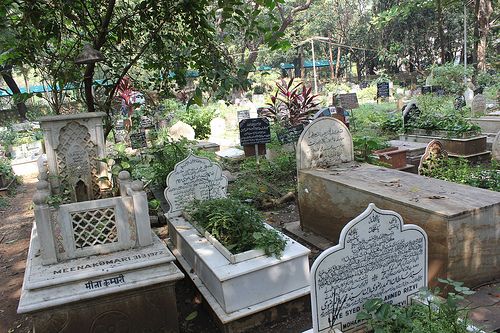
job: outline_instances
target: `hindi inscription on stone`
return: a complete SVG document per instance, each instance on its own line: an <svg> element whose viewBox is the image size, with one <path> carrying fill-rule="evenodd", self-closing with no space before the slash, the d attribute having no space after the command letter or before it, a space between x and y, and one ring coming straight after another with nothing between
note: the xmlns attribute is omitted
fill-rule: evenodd
<svg viewBox="0 0 500 333"><path fill-rule="evenodd" d="M193 199L204 200L225 197L227 188L228 180L222 173L222 169L218 164L213 162L206 158L199 157L194 155L189 155L186 159L176 164L175 168L168 176L166 182L167 187L164 192L165 197L169 204L170 208L167 214L170 216L179 216L186 205L190 203Z"/></svg>
<svg viewBox="0 0 500 333"><path fill-rule="evenodd" d="M387 303L404 306L409 303L409 296L416 294L420 288L426 287L428 278L427 267L427 236L424 230L415 225L404 225L401 216L395 212L378 209L372 202L362 214L347 224L341 232L339 244L323 252L316 260L311 269L311 294L314 332L329 332L335 328L347 333L359 328L363 323L356 319L357 313L362 310L365 300L379 298Z"/></svg>
<svg viewBox="0 0 500 333"><path fill-rule="evenodd" d="M298 169L320 168L326 168L336 164L353 161L354 157L352 138L348 128L340 121L334 118L328 117L322 117L315 120L304 129L298 141L297 148L297 165Z"/></svg>

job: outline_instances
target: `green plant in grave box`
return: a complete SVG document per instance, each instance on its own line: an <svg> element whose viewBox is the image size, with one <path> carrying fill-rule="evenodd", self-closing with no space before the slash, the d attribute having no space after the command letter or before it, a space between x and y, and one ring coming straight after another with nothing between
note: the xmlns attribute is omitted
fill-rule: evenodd
<svg viewBox="0 0 500 333"><path fill-rule="evenodd" d="M234 254L254 249L262 249L268 256L273 255L280 258L286 246L286 242L276 230L267 228L264 224L262 215L254 208L231 198L224 198L220 199L213 199L202 201L195 201L188 206L186 210L194 222L198 224L213 236L230 251Z"/></svg>

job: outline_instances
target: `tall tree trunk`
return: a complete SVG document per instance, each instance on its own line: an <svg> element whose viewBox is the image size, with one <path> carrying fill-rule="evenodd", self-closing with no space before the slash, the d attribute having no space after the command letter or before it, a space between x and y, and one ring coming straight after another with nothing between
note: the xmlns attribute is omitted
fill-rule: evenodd
<svg viewBox="0 0 500 333"><path fill-rule="evenodd" d="M337 51L337 59L336 64L335 75L338 81L339 77L340 62L341 56L341 50L340 46L338 46ZM342 39L341 37L339 45L340 44L342 44Z"/></svg>
<svg viewBox="0 0 500 333"><path fill-rule="evenodd" d="M474 11L474 30L473 35L474 39L473 44L473 55L472 53L473 60L472 60L475 70L477 73L478 57L477 57L479 42L480 37L479 34L479 22L478 18L479 16L479 12L480 0L475 0Z"/></svg>
<svg viewBox="0 0 500 333"><path fill-rule="evenodd" d="M11 90L13 94L14 98L21 96L21 92L16 82L13 78L12 73L12 65L7 65L5 66L0 66L0 72L2 77L7 85ZM26 113L27 115L27 108L24 102L20 100L16 103L17 111L22 121L27 120Z"/></svg>
<svg viewBox="0 0 500 333"><path fill-rule="evenodd" d="M442 6L442 0L436 0L437 2L438 29L438 33L440 49L441 64L444 64L446 61L445 42L444 37L443 23Z"/></svg>
<svg viewBox="0 0 500 333"><path fill-rule="evenodd" d="M491 0L475 0L480 2L479 7L478 18L479 32L479 42L477 51L478 67L478 71L486 71L486 63L487 41L487 37L490 29L489 22L490 17L493 11Z"/></svg>
<svg viewBox="0 0 500 333"><path fill-rule="evenodd" d="M330 77L333 81L335 78L335 74L334 70L333 57L332 45L330 44L332 42L331 33L328 34L329 41L330 43L328 43L329 56L330 64Z"/></svg>
<svg viewBox="0 0 500 333"><path fill-rule="evenodd" d="M94 74L95 64L91 63L93 64L87 64L85 71L84 78L84 82L85 98L88 112L95 112L95 107L93 93L93 78Z"/></svg>

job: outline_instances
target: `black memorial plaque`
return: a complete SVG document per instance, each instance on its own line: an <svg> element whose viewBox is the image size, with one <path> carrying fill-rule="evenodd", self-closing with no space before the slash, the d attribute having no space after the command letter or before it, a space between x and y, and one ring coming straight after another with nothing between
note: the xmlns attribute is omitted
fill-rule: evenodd
<svg viewBox="0 0 500 333"><path fill-rule="evenodd" d="M389 97L389 82L379 82L381 83L377 83L377 98L385 97Z"/></svg>
<svg viewBox="0 0 500 333"><path fill-rule="evenodd" d="M249 145L263 144L271 142L270 128L269 121L264 118L253 118L251 119L245 119L241 120L239 124L240 138L240 142L242 146Z"/></svg>
<svg viewBox="0 0 500 333"><path fill-rule="evenodd" d="M132 149L141 149L139 148L147 147L146 137L144 132L139 132L141 133L136 133L130 134L130 138L131 146Z"/></svg>

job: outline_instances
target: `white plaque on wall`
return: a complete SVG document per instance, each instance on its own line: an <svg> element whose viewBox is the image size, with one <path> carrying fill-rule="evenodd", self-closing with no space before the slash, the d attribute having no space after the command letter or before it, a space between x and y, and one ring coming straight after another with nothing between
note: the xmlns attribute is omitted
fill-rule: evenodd
<svg viewBox="0 0 500 333"><path fill-rule="evenodd" d="M380 210L372 202L362 214L347 224L341 232L339 244L323 252L315 261L311 269L311 295L314 332L329 332L335 328L347 333L359 328L363 323L356 320L357 313L363 309L364 302L369 299L379 298L390 304L405 306L409 303L409 296L417 293L420 288L427 286L428 275L427 268L428 249L427 235L423 229L415 225L404 225L401 216L393 211Z"/></svg>

